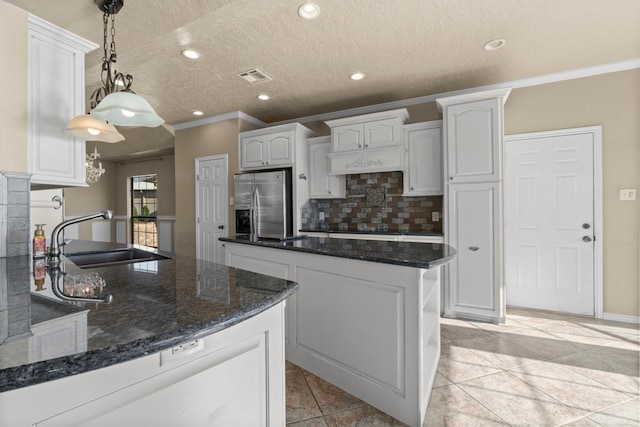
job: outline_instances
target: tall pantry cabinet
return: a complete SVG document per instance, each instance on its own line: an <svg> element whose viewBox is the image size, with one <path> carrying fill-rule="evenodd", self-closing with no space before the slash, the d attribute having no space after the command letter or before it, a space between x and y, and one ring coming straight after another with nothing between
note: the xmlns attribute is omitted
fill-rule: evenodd
<svg viewBox="0 0 640 427"><path fill-rule="evenodd" d="M445 182L444 208L446 217L444 233L446 241L457 250L457 257L447 266L444 305L444 315L448 317L458 317L503 323L505 318L505 302L503 272L503 185L502 181L503 107L511 89L501 89L437 99L437 103L443 114L444 172Z"/></svg>

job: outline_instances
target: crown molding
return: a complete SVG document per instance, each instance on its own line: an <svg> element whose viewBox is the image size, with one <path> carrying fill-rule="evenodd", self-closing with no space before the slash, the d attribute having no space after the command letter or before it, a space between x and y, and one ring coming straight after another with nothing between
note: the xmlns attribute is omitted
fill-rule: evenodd
<svg viewBox="0 0 640 427"><path fill-rule="evenodd" d="M512 88L513 89L535 86L563 81L640 68L640 57L623 61L571 70L569 71L549 74L506 82L431 95L384 103L304 117L279 122L269 123L268 127L294 122L305 123L330 120L393 109L404 108L415 105L434 102L439 98L454 96L465 95L480 91L488 91Z"/></svg>

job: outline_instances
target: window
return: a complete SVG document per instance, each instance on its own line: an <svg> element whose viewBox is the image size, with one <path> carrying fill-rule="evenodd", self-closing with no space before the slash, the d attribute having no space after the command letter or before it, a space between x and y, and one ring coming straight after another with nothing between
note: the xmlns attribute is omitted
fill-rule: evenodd
<svg viewBox="0 0 640 427"><path fill-rule="evenodd" d="M131 217L132 243L157 248L158 244L157 221L157 187L156 174L152 175L135 176L131 178Z"/></svg>

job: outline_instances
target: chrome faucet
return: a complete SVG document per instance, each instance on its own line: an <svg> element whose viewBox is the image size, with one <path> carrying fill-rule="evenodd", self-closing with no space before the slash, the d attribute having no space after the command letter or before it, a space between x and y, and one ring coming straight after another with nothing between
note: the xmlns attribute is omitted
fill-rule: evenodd
<svg viewBox="0 0 640 427"><path fill-rule="evenodd" d="M51 244L48 254L50 263L53 264L57 264L60 262L60 258L61 250L60 252L59 234L66 226L77 223L98 218L110 219L114 219L114 212L111 210L103 210L98 212L74 218L64 221L56 226L52 231Z"/></svg>

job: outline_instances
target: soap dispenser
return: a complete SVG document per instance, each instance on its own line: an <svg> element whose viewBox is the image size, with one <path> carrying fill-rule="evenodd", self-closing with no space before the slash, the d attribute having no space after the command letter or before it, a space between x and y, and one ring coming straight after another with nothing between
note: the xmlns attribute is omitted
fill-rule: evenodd
<svg viewBox="0 0 640 427"><path fill-rule="evenodd" d="M36 229L34 233L33 242L33 258L44 258L46 255L46 239L45 234L42 227L46 224L36 224Z"/></svg>

